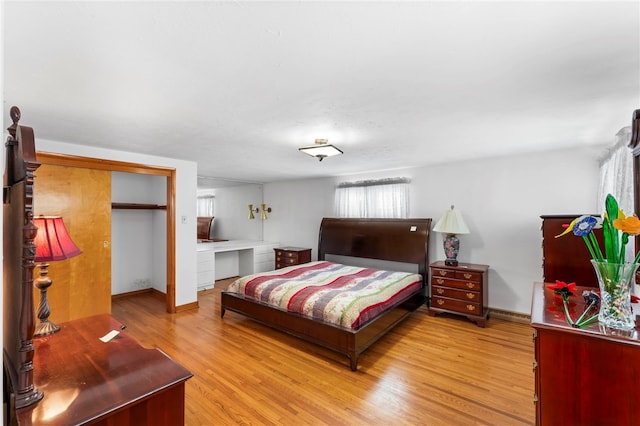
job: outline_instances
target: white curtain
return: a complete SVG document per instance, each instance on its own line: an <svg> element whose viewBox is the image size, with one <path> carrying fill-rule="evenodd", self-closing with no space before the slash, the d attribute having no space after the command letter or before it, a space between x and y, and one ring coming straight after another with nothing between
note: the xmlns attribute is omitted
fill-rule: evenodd
<svg viewBox="0 0 640 426"><path fill-rule="evenodd" d="M197 198L197 216L214 216L214 196L201 196Z"/></svg>
<svg viewBox="0 0 640 426"><path fill-rule="evenodd" d="M631 150L628 146L631 136L631 127L629 126L621 129L615 136L616 140L614 145L600 161L600 182L598 196L599 213L604 212L604 205L607 194L611 193L617 200L621 209L628 215L634 214L633 175L633 156Z"/></svg>
<svg viewBox="0 0 640 426"><path fill-rule="evenodd" d="M631 150L628 146L631 136L631 126L621 129L616 135L616 140L614 145L600 161L600 182L598 196L598 201L600 209L598 213L602 214L604 212L605 200L608 193L612 194L618 202L620 208L627 215L634 214L633 162L633 156ZM632 261L635 253L634 246L634 239L631 237L626 254L627 261Z"/></svg>
<svg viewBox="0 0 640 426"><path fill-rule="evenodd" d="M337 217L368 218L407 218L409 211L409 180L404 178L387 179L353 182L339 184L335 192L335 211Z"/></svg>

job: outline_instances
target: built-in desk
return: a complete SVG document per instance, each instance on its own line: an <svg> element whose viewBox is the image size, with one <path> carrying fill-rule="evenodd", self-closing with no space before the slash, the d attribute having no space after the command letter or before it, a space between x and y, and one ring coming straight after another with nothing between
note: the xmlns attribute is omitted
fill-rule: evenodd
<svg viewBox="0 0 640 426"><path fill-rule="evenodd" d="M34 373L34 385L45 394L41 401L18 411L19 425L80 425L87 424L104 426L113 425L123 426L158 425L172 426L184 424L185 381L193 375L158 349L145 349L123 331L106 344L98 339L112 330L119 330L123 324L106 314L60 323L61 330L55 334L35 339Z"/></svg>
<svg viewBox="0 0 640 426"><path fill-rule="evenodd" d="M213 288L216 280L237 276L242 276L274 269L274 254L273 250L280 243L252 240L231 240L216 242L202 242L197 244L198 268L198 290Z"/></svg>

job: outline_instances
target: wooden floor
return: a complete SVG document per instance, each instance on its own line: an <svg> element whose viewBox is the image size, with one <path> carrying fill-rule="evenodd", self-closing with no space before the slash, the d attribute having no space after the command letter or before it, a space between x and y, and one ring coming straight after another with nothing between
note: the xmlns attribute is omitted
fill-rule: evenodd
<svg viewBox="0 0 640 426"><path fill-rule="evenodd" d="M164 302L149 294L137 295L113 300L112 315L127 325L126 331L146 347L158 347L195 374L186 384L186 425L324 425L534 425L534 391L532 330L528 325L489 318L487 328L482 329L463 318L443 315L436 317L427 316L427 307L422 307L361 355L357 372L351 372L347 358L263 326L232 312L220 318L220 288L198 293L199 309L175 314L166 314Z"/></svg>

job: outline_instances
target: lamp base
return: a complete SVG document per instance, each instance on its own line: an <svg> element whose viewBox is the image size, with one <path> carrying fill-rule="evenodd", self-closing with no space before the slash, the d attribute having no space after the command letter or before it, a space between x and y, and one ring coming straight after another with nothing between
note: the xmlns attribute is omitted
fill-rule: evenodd
<svg viewBox="0 0 640 426"><path fill-rule="evenodd" d="M38 323L35 329L34 333L34 337L38 337L52 334L60 331L60 326L57 325L47 320L43 320L42 322Z"/></svg>
<svg viewBox="0 0 640 426"><path fill-rule="evenodd" d="M443 239L443 244L444 250L446 257L445 264L451 266L457 266L458 264L457 258L459 249L459 241L458 237L454 234L447 234Z"/></svg>

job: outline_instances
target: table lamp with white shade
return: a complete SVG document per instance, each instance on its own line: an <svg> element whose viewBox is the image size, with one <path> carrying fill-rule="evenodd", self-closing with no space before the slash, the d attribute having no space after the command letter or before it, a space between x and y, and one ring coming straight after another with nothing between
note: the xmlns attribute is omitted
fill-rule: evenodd
<svg viewBox="0 0 640 426"><path fill-rule="evenodd" d="M469 229L465 223L460 212L460 211L454 209L453 204L450 210L446 211L436 224L433 231L446 234L443 238L443 245L446 257L445 264L452 266L457 266L458 264L457 258L459 250L459 240L456 234L466 234L470 233Z"/></svg>

